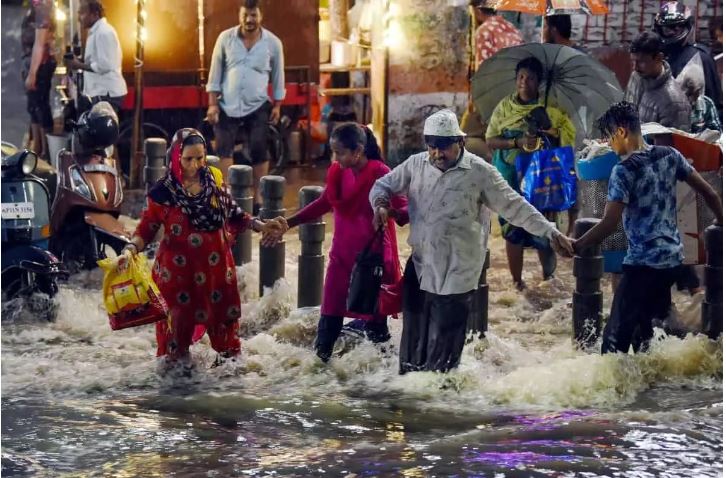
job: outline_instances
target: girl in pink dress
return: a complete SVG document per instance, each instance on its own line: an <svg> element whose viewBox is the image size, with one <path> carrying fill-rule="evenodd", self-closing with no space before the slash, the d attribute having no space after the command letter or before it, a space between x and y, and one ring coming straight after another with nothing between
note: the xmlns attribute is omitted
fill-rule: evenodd
<svg viewBox="0 0 726 478"><path fill-rule="evenodd" d="M330 143L334 161L328 169L325 189L321 197L287 219L290 228L313 220L332 210L334 219L334 232L324 286L323 299L315 347L317 355L325 362L329 360L335 343L341 331L344 317L356 317L364 320L364 328L369 339L375 342L386 342L390 337L385 316L362 316L346 311L346 302L351 273L357 256L371 240L376 232L373 226L373 212L368 199L369 193L375 181L390 171L381 158L381 152L371 131L367 128L355 123L346 123L333 130ZM401 276L394 221L390 218L383 235L384 283L391 284L399 280ZM407 200L398 196L393 203L399 225L407 222Z"/></svg>

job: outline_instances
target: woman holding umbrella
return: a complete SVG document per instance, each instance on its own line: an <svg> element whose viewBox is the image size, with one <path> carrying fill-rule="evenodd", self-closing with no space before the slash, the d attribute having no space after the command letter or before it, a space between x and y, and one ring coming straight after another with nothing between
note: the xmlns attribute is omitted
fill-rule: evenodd
<svg viewBox="0 0 726 478"><path fill-rule="evenodd" d="M519 61L516 66L516 91L502 99L495 108L490 119L486 134L486 142L494 152L493 163L512 188L520 192L515 165L516 157L523 152L531 152L541 148L543 141L552 147L575 146L575 128L572 122L564 112L552 106L544 106L544 100L540 98L539 87L544 77L544 67L536 57L532 56ZM545 281L553 276L556 266L556 256L545 238L534 237L521 228L513 226L500 217L499 220L506 243L507 257L512 278L518 290L523 290L525 285L522 279L523 257L523 247L533 247L537 249ZM540 125L532 132L533 118Z"/></svg>

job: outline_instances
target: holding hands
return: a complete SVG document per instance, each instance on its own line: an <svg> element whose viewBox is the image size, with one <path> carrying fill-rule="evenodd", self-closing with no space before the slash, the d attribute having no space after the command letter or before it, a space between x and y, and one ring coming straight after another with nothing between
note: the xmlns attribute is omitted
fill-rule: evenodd
<svg viewBox="0 0 726 478"><path fill-rule="evenodd" d="M575 251L574 245L576 241L572 238L565 235L558 231L556 231L552 236L550 240L551 247L560 255L564 257L571 257L574 255Z"/></svg>
<svg viewBox="0 0 726 478"><path fill-rule="evenodd" d="M259 231L262 235L262 238L261 242L264 247L274 247L282 238L282 237L289 228L289 227L285 218L280 216L263 222L259 226Z"/></svg>

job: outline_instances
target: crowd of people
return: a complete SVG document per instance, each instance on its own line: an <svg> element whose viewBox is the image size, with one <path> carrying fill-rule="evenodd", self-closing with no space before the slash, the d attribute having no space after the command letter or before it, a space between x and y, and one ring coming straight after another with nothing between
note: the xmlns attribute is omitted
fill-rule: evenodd
<svg viewBox="0 0 726 478"><path fill-rule="evenodd" d="M654 31L643 32L632 41L630 53L634 68L623 102L612 105L597 123L603 139L621 159L610 176L604 218L577 241L571 235L578 208L568 206L568 231L560 232L551 211L540 211L523 197L517 157L546 148L576 148L576 128L567 112L546 102L541 86L548 72L534 55L517 62L511 93L502 99L489 117L483 117L471 101L462 122L451 109L439 110L425 119L422 135L426 148L390 171L370 129L355 123L343 123L330 134L332 158L322 196L293 215L263 222L241 210L224 184L239 130L249 133L257 201L259 178L267 174L266 139L268 122L278 122L285 93L282 41L262 26L263 13L257 0L244 0L239 11L239 24L220 33L211 58L207 118L213 126L221 170L206 164L207 142L199 131L185 127L175 133L167 154L168 173L149 190L146 208L126 252L139 254L164 228L152 275L170 308L170 320L156 323L157 355L191 368L189 347L205 331L218 355L215 365L240 354L239 325L241 309L231 245L236 234L248 228L261 233L263 245L274 245L286 231L332 211L335 224L315 345L316 356L328 362L346 317L357 318L369 340L382 343L391 339L385 314L357 314L347 310L348 287L359 252L375 242L383 258L383 283L402 284L403 328L400 347L400 372L447 371L458 366L487 249L491 212L498 214L513 284L520 291L527 287L523 280L524 248L536 248L545 281L553 277L559 255L570 256L610 235L622 220L628 240L628 250L603 339L602 353L645 350L653 334L652 317L662 317L670 306L670 288L683 274L683 248L676 225L676 182L683 181L703 196L718 222L722 221L721 199L675 148L648 145L641 132L641 123L655 122L689 132L721 131L721 85L710 51L691 41L692 21L689 10L679 2L666 2L658 14ZM96 101L105 100L118 107L126 93L117 34L106 21L100 0L81 0L79 17L89 34L83 59L67 57L67 67L84 72L84 91ZM34 41L25 40L29 62L26 80L32 122L39 128L48 128L48 113L41 105L46 88L45 70L51 68L49 1L34 0L29 27L35 29ZM474 42L477 67L501 50L524 43L521 33L485 0L470 1L478 26ZM572 41L572 24L568 15L547 16L543 26L543 41L586 52ZM409 224L411 255L401 271L395 226ZM532 128L530 118L536 113L547 127Z"/></svg>

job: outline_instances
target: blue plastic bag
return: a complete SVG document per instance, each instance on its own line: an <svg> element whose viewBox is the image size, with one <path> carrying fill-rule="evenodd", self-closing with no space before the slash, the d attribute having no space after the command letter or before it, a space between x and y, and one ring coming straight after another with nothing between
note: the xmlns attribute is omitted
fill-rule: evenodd
<svg viewBox="0 0 726 478"><path fill-rule="evenodd" d="M541 212L550 211L564 211L570 209L577 201L577 178L574 167L574 153L571 146L538 150L531 153L521 153L517 156L515 165L521 192L525 199Z"/></svg>

